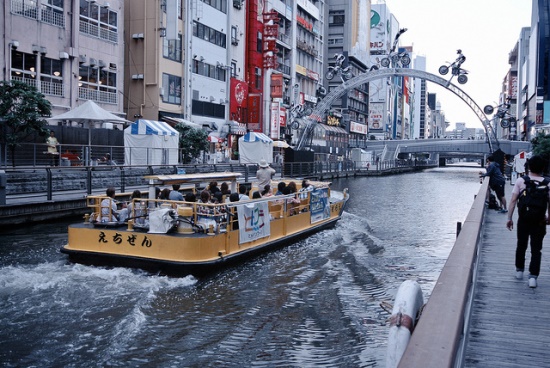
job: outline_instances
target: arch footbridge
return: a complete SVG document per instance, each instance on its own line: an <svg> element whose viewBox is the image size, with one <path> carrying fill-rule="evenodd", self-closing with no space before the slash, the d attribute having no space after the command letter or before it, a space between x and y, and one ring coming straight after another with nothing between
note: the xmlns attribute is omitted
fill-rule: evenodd
<svg viewBox="0 0 550 368"><path fill-rule="evenodd" d="M494 148L499 149L499 143L489 120L483 111L469 95L457 86L453 84L448 80L427 72L406 68L385 68L371 71L363 73L349 80L345 81L339 86L327 94L316 106L310 116L296 120L301 120L304 127L296 149L301 150L308 144L313 135L313 131L318 120L322 120L330 109L334 101L342 96L348 91L361 85L376 80L391 77L409 77L423 79L439 85L452 92L466 103L470 109L474 112L481 122L485 130L490 152L493 152ZM496 147L492 147L494 143Z"/></svg>

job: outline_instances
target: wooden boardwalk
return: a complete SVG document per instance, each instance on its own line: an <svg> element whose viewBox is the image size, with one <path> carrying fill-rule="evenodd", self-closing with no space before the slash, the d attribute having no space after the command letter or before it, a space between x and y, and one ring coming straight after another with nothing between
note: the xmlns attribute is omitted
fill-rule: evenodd
<svg viewBox="0 0 550 368"><path fill-rule="evenodd" d="M463 367L497 367L501 368L514 367L550 367L550 233L545 237L540 275L538 279L538 287L533 289L528 287L528 268L530 257L530 249L526 255L526 270L523 281L515 279L515 267L516 229L508 231L505 225L508 214L503 214L487 209L483 226L474 295L462 364ZM506 186L508 199L512 190L512 186ZM514 218L514 226L517 222L517 209Z"/></svg>

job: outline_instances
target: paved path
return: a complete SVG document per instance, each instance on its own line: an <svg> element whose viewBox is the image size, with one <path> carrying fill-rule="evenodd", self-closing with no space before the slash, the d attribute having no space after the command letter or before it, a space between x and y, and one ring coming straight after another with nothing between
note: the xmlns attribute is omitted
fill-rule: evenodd
<svg viewBox="0 0 550 368"><path fill-rule="evenodd" d="M515 265L516 230L508 231L505 226L507 215L491 210L487 210L482 233L477 280L475 284L474 298L466 343L463 367L496 367L500 368L515 367L550 367L550 257L548 256L550 247L550 234L545 237L540 275L538 281L538 287L534 289L528 288L527 271L522 281L515 279ZM511 197L512 185L506 185L507 199ZM530 252L527 250L526 269L530 259ZM514 226L517 222L517 209L514 218Z"/></svg>

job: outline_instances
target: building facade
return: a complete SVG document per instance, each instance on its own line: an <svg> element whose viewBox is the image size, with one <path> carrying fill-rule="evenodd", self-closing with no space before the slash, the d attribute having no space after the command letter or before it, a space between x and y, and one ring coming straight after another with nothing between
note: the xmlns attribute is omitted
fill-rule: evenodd
<svg viewBox="0 0 550 368"><path fill-rule="evenodd" d="M36 87L52 103L52 116L63 113L78 106L88 100L92 100L106 110L122 117L127 117L123 107L124 98L120 92L124 87L124 1L48 0L27 1L21 0L7 0L0 4L1 12L4 16L2 27L4 42L1 49L0 62L3 80L17 80Z"/></svg>

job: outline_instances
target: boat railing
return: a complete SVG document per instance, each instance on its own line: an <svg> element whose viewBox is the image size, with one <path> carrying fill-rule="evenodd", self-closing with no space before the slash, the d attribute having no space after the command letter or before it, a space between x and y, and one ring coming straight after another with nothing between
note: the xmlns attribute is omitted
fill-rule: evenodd
<svg viewBox="0 0 550 368"><path fill-rule="evenodd" d="M100 221L102 217L107 217L104 212L108 211L109 222L114 221L111 207L104 206L106 210L102 212L102 200L109 199L116 202L120 212L123 207L127 207L127 214L122 221L128 222L130 228L146 225L149 214L153 211L160 209L170 209L175 211L179 220L193 225L207 233L214 231L222 231L226 229L238 229L238 219L237 210L238 206L267 202L270 220L283 219L309 210L310 192L305 191L290 194L265 197L257 199L243 200L235 202L211 203L192 202L160 199L136 198L125 201L117 200L104 195L87 195L87 206L93 210L88 218L90 222ZM127 196L129 193L120 193L118 197Z"/></svg>

